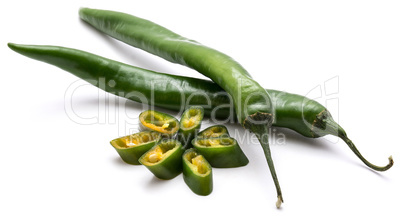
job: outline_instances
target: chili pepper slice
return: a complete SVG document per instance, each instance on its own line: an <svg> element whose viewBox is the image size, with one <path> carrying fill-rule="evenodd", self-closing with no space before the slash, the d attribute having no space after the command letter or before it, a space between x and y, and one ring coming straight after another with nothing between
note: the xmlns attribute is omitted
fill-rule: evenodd
<svg viewBox="0 0 402 220"><path fill-rule="evenodd" d="M179 121L171 115L157 111L152 110L148 110L143 112L142 112L139 117L140 123L140 129L143 130L149 130L156 131L164 135L164 136L171 137L175 135L179 129Z"/></svg>
<svg viewBox="0 0 402 220"><path fill-rule="evenodd" d="M154 174L157 178L166 180L174 178L182 172L182 154L184 153L184 149L181 144L178 140L170 139L166 139L159 142L158 144L142 155L139 161L142 164Z"/></svg>
<svg viewBox="0 0 402 220"><path fill-rule="evenodd" d="M198 133L196 138L200 139L205 138L214 138L224 136L229 137L229 133L227 129L224 125L215 125L211 126Z"/></svg>
<svg viewBox="0 0 402 220"><path fill-rule="evenodd" d="M161 134L157 132L151 131L144 131L138 133L118 138L109 142L113 146L120 156L122 160L129 164L140 165L138 161L141 156L146 152L152 148L161 138Z"/></svg>
<svg viewBox="0 0 402 220"><path fill-rule="evenodd" d="M205 157L212 167L221 168L228 168L244 166L248 164L249 160L241 149L237 142L234 138L228 137L219 137L215 138L193 139L192 144L195 149L201 154Z"/></svg>
<svg viewBox="0 0 402 220"><path fill-rule="evenodd" d="M212 192L213 188L213 178L211 165L208 162L203 155L199 154L194 148L190 148L184 152L183 157L182 155L183 161L183 178L185 182L193 192L199 195L208 195Z"/></svg>
<svg viewBox="0 0 402 220"><path fill-rule="evenodd" d="M178 134L178 138L184 147L188 147L191 143L192 140L196 135L200 129L202 120L203 120L204 115L204 111L202 107L200 106L193 106L189 108L188 108L183 114L180 121L180 126Z"/></svg>

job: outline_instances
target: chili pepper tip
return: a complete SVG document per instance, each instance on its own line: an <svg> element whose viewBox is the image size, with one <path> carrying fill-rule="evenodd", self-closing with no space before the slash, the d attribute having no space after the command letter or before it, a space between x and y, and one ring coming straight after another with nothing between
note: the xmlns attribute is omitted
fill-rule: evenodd
<svg viewBox="0 0 402 220"><path fill-rule="evenodd" d="M279 209L280 208L282 203L283 203L283 200L281 194L280 196L279 194L278 199L276 203L276 207Z"/></svg>

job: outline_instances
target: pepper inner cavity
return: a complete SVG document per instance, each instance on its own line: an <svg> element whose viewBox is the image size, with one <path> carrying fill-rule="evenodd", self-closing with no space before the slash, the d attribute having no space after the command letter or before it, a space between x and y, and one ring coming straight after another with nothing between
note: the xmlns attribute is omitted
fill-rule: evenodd
<svg viewBox="0 0 402 220"><path fill-rule="evenodd" d="M211 127L211 128L204 131L200 137L201 138L213 138L221 136L227 133L225 131L222 127Z"/></svg>
<svg viewBox="0 0 402 220"><path fill-rule="evenodd" d="M147 162L152 163L157 163L160 161L172 152L172 150L176 147L176 143L174 142L169 142L165 143L161 143L158 145L153 149L147 153L146 158L145 158Z"/></svg>
<svg viewBox="0 0 402 220"><path fill-rule="evenodd" d="M187 114L185 118L184 117L183 126L186 128L190 128L197 125L200 120L202 115L200 110L196 109L190 109Z"/></svg>
<svg viewBox="0 0 402 220"><path fill-rule="evenodd" d="M159 134L152 132L142 132L144 133L139 133L128 136L125 139L126 147L131 147L154 141L159 138Z"/></svg>
<svg viewBox="0 0 402 220"><path fill-rule="evenodd" d="M197 171L197 173L202 174L204 175L208 173L210 169L209 168L204 157L194 152L193 152L186 154L186 159L189 161L193 169Z"/></svg>
<svg viewBox="0 0 402 220"><path fill-rule="evenodd" d="M234 140L230 138L212 138L210 139L201 139L197 140L197 144L202 146L209 147L214 147L229 146L234 144Z"/></svg>
<svg viewBox="0 0 402 220"><path fill-rule="evenodd" d="M170 131L174 128L176 127L176 121L172 120L168 120L164 118L161 116L153 114L146 114L143 120L146 122L148 127L152 127L157 129L154 130L160 130L160 129L168 131Z"/></svg>

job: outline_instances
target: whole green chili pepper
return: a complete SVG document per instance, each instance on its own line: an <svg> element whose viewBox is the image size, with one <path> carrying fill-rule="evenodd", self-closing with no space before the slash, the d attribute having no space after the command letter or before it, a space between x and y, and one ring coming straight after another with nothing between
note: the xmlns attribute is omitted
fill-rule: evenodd
<svg viewBox="0 0 402 220"><path fill-rule="evenodd" d="M126 136L112 140L110 143L115 149L121 157L123 161L130 164L139 165L138 159L146 152L158 143L161 138L161 134L157 132L151 131L144 131L138 133Z"/></svg>
<svg viewBox="0 0 402 220"><path fill-rule="evenodd" d="M178 131L179 129L179 121L171 115L157 111L152 110L149 110L142 112L139 117L140 125L140 129L143 130L148 130L155 131L160 133L166 137L171 137L175 135Z"/></svg>
<svg viewBox="0 0 402 220"><path fill-rule="evenodd" d="M200 139L205 138L213 138L222 136L226 136L229 137L229 133L227 129L224 125L214 125L207 128L202 131L201 131L197 134L196 138Z"/></svg>
<svg viewBox="0 0 402 220"><path fill-rule="evenodd" d="M125 64L82 51L68 48L53 46L21 45L9 43L9 47L16 52L33 59L54 65L110 93L138 102L156 106L175 111L182 111L183 104L203 106L205 115L230 121L232 114L232 105L230 96L226 93L216 84L208 80L165 74L143 69ZM350 140L343 128L335 122L326 108L319 103L304 96L273 90L268 90L271 95L276 113L276 119L272 126L288 128L308 138L316 138L328 135L334 135L344 140L352 151L369 167L378 171L388 170L393 164L393 159L389 156L389 163L385 166L376 166L365 159ZM99 81L114 82L114 86L108 83L103 84ZM137 92L142 96L130 95L131 92ZM199 96L194 94L202 94Z"/></svg>
<svg viewBox="0 0 402 220"><path fill-rule="evenodd" d="M191 143L192 139L196 136L201 126L201 123L203 119L204 113L204 109L200 106L193 106L189 108L182 114L182 116L180 122L180 126L178 134L178 139L182 144L185 147L189 147L187 146L192 144Z"/></svg>
<svg viewBox="0 0 402 220"><path fill-rule="evenodd" d="M192 140L192 144L194 148L208 160L212 167L221 168L227 168L238 167L247 165L249 161L234 138L221 136L222 137L210 138L199 139L197 138Z"/></svg>
<svg viewBox="0 0 402 220"><path fill-rule="evenodd" d="M172 139L164 139L140 157L139 162L151 171L157 178L166 180L174 178L182 172L182 154L184 153L184 149L179 141Z"/></svg>
<svg viewBox="0 0 402 220"><path fill-rule="evenodd" d="M238 121L245 128L255 133L263 149L277 192L278 203L276 203L278 208L283 201L283 198L271 155L268 138L268 130L274 120L274 111L270 96L266 90L256 82L242 66L230 57L218 51L203 45L193 40L181 36L165 28L147 20L123 13L111 11L85 8L81 8L78 13L82 19L101 31L115 38L133 46L144 50L172 62L184 65L193 69L210 78L232 96Z"/></svg>
<svg viewBox="0 0 402 220"><path fill-rule="evenodd" d="M206 159L193 148L190 148L184 152L183 157L182 155L183 161L183 178L185 182L193 192L199 195L208 195L212 192L213 188L213 181L212 170L211 166Z"/></svg>

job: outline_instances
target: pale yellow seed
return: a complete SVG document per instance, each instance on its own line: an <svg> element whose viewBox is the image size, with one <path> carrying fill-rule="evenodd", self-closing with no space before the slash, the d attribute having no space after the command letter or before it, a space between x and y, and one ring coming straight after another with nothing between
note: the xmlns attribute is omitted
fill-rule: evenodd
<svg viewBox="0 0 402 220"><path fill-rule="evenodd" d="M166 123L162 125L163 130L164 129L169 127L169 123Z"/></svg>
<svg viewBox="0 0 402 220"><path fill-rule="evenodd" d="M154 163L158 162L160 158L159 157L157 153L151 153L153 154L149 155L149 160L148 158L149 162Z"/></svg>

